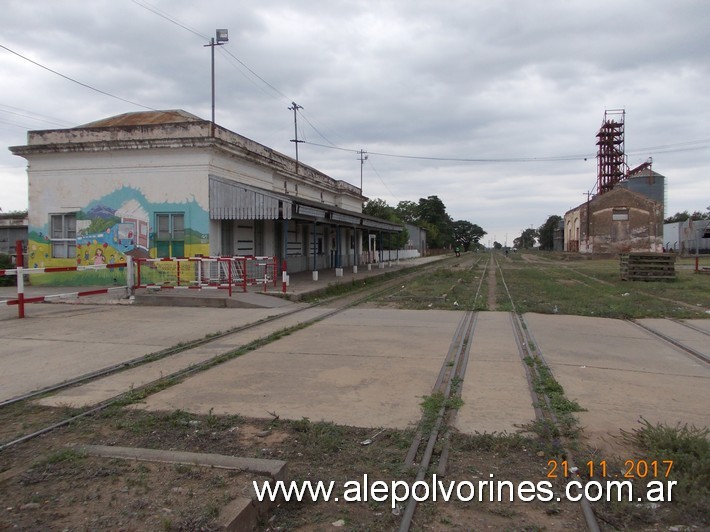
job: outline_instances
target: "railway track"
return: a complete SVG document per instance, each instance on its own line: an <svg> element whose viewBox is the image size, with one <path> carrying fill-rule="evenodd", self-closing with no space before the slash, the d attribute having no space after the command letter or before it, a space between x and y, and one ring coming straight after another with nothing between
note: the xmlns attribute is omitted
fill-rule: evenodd
<svg viewBox="0 0 710 532"><path fill-rule="evenodd" d="M446 471L451 430L459 404L456 400L460 395L467 368L471 343L476 328L477 312L468 311L462 318L455 332L449 349L432 390L432 396L440 397L440 405L433 420L430 413L425 413L405 458L405 466L418 464L415 482L422 481L437 461L437 474L443 476ZM501 266L492 253L486 266L488 273L481 276L474 302L478 299L483 278L488 278L489 286L495 286L495 277L500 276L501 283L513 310L510 314L511 326L514 333L521 363L525 369L527 382L538 421L553 424L561 433L560 423L551 404L550 397L536 389L534 382L542 378L544 372L551 376L550 369L522 317L515 309L515 304L506 284ZM600 526L589 502L583 497L578 504L589 532L600 532ZM412 496L407 502L398 531L407 532L412 528L417 502ZM573 453L569 447L563 446L558 449L570 465L570 470L576 471ZM436 448L442 449L437 456ZM442 445L436 446L441 439ZM422 451L424 440L426 444Z"/></svg>
<svg viewBox="0 0 710 532"><path fill-rule="evenodd" d="M65 389L84 385L182 353L261 327L268 326L268 330L257 339L234 350L218 354L206 360L164 375L157 379L121 393L73 414L0 444L0 453L8 449L70 424L80 419L94 415L111 406L127 401L129 397L139 394L149 394L152 389L161 388L169 384L174 384L191 375L213 367L272 341L286 334L326 319L375 298L384 296L400 289L401 283L425 274L431 270L440 267L447 262L438 261L405 271L393 278L381 282L374 286L338 297L326 299L296 309L227 331L143 356L90 373L82 376L9 399L0 403L0 409L42 398ZM299 320L296 325L282 327L281 324L287 319L300 314L306 314L314 309L322 309L314 316Z"/></svg>
<svg viewBox="0 0 710 532"><path fill-rule="evenodd" d="M641 323L637 320L630 320L634 325L655 337L659 338L665 342L670 344L676 348L682 353L690 355L704 363L710 365L710 357L704 353L688 345L684 342L649 325ZM677 324L693 332L693 334L699 334L706 338L710 337L710 333L700 328L679 320L672 320L673 323Z"/></svg>
<svg viewBox="0 0 710 532"><path fill-rule="evenodd" d="M432 389L432 396L436 396L439 402L436 409L422 425L412 441L405 460L406 465L417 465L416 480L422 480L435 466L438 475L445 475L451 430L457 414L457 400L460 396L468 365L470 347L476 332L478 313L470 309L463 313ZM275 334L289 332L279 325L283 320L308 310L323 309L317 315L302 321L293 328L301 328L326 319L375 298L396 292L404 281L426 273L431 268L441 267L443 263L437 263L413 272L408 272L368 290L337 299L304 307L177 348L138 358L55 387L37 391L1 404L0 408L19 402L32 400L68 386L75 386L132 368L257 327L269 325ZM537 420L554 425L560 425L550 404L550 398L535 391L535 381L546 371L551 374L544 357L523 318L517 311L505 281L503 271L495 256L491 255L482 266L479 261L471 260L470 268L483 267L477 286L472 308L476 308L485 279L490 283L490 278L498 278L512 309L509 316L522 366L526 373L528 388L534 405ZM1 445L1 451L70 423L79 418L92 415L125 399L125 394L121 394L71 417ZM200 364L163 377L160 381L178 380L238 356L237 352L228 352ZM400 531L410 530L417 507L416 500L410 499L403 510ZM582 498L580 510L590 531L600 530L598 522L588 502ZM574 461L573 452L561 441L559 451L573 468ZM678 323L707 336L708 332L684 323ZM143 387L147 393L159 382L155 381ZM260 345L269 340L262 336ZM134 388L133 393L141 391Z"/></svg>

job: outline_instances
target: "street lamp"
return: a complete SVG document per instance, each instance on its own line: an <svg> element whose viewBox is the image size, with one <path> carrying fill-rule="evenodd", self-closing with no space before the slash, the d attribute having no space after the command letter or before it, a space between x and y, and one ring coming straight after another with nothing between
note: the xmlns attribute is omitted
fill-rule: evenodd
<svg viewBox="0 0 710 532"><path fill-rule="evenodd" d="M214 136L215 114L215 77L214 54L215 46L218 46L228 42L228 29L216 29L216 37L210 39L210 43L205 45L211 47L211 136Z"/></svg>

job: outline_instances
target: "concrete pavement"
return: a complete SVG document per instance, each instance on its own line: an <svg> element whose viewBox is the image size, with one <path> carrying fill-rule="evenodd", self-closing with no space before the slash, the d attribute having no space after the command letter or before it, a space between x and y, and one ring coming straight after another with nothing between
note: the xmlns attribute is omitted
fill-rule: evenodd
<svg viewBox="0 0 710 532"><path fill-rule="evenodd" d="M466 434L501 432L516 433L521 426L535 419L532 396L527 381L514 335L511 315L506 312L480 312L477 317L462 394L463 405L456 416L456 428Z"/></svg>
<svg viewBox="0 0 710 532"><path fill-rule="evenodd" d="M117 364L174 346L179 343L203 338L207 335L257 321L262 318L284 312L285 307L274 309L204 309L107 305L58 305L35 304L29 318L0 320L0 400L5 400Z"/></svg>
<svg viewBox="0 0 710 532"><path fill-rule="evenodd" d="M357 308L292 334L210 371L191 377L182 384L150 397L143 409L179 408L202 413L233 413L263 418L275 411L281 418L324 420L350 425L403 428L419 419L421 398L430 393L462 313L451 311L409 311ZM524 321L568 396L588 410L578 414L592 445L612 449L618 429L632 430L641 416L654 423L710 425L710 367L629 322L610 319L527 314ZM260 294L261 303L275 308L185 308L79 304L36 304L29 307L27 319L0 318L0 401L176 345L288 311L299 304ZM464 404L457 417L457 428L465 433L512 431L535 417L507 313L481 312L478 316L463 393ZM273 332L273 325L265 325L219 340L195 350L49 397L43 404L91 405L179 368L188 366L215 354L230 351ZM643 320L646 324L684 341L710 356L706 334L667 320ZM317 315L325 309L312 309L286 318L279 329ZM693 327L710 332L710 320L692 320ZM309 280L304 278L301 293L307 292Z"/></svg>
<svg viewBox="0 0 710 532"><path fill-rule="evenodd" d="M267 417L273 411L283 419L308 418L313 421L334 421L340 424L367 427L406 428L421 417L420 404L424 396L430 394L462 314L448 311L413 311L374 309L351 309L222 365L219 370L202 373L176 387L164 390L148 398L143 408L153 410L178 409L205 414L211 411L216 414L238 413L250 417Z"/></svg>
<svg viewBox="0 0 710 532"><path fill-rule="evenodd" d="M710 426L710 367L631 323L620 320L571 316L526 314L524 318L555 377L563 387L567 398L575 400L588 411L577 413L590 444L603 449L616 450L622 448L615 437L619 435L619 429L629 430L639 427L638 422L642 417L652 423L681 424L693 424L699 427ZM702 349L710 357L710 342L706 341ZM703 320L690 320L704 326L708 323Z"/></svg>

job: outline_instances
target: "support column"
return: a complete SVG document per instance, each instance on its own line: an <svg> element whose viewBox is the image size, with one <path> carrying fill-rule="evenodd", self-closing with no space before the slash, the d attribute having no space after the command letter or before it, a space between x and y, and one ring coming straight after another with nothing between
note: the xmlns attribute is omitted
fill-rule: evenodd
<svg viewBox="0 0 710 532"><path fill-rule="evenodd" d="M342 265L342 245L341 236L342 238L341 226L336 226L336 267L341 269Z"/></svg>
<svg viewBox="0 0 710 532"><path fill-rule="evenodd" d="M316 255L318 251L318 241L316 237L316 223L314 219L313 224L313 241L311 247L313 250L313 280L316 281L318 280L318 269L316 263Z"/></svg>
<svg viewBox="0 0 710 532"><path fill-rule="evenodd" d="M359 265L362 245L362 230L353 228L354 246L354 256L353 273L357 273L357 269Z"/></svg>
<svg viewBox="0 0 710 532"><path fill-rule="evenodd" d="M343 249L342 236L341 226L337 225L335 229L336 241L336 266L335 271L336 277L343 277L342 258L342 253Z"/></svg>
<svg viewBox="0 0 710 532"><path fill-rule="evenodd" d="M286 219L282 219L282 241L283 239L282 248L283 257L282 260L283 264L283 268L285 271L287 266L288 252L288 227L289 221Z"/></svg>

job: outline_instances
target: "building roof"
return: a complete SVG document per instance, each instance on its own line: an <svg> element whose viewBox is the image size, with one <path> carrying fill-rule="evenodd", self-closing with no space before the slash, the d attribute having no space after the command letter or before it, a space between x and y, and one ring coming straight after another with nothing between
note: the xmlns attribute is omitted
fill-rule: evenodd
<svg viewBox="0 0 710 532"><path fill-rule="evenodd" d="M600 203L607 203L611 201L614 201L616 196L630 196L635 198L639 201L644 201L650 204L653 204L661 206L662 204L647 195L629 189L618 185L604 194L599 194L592 196L588 202L584 202L566 212L565 216L584 207L589 203L591 205L596 205Z"/></svg>
<svg viewBox="0 0 710 532"><path fill-rule="evenodd" d="M72 129L87 128L100 128L167 124L174 123L197 122L203 122L204 120L194 115L183 110L148 111L143 111L126 113L106 118L79 126Z"/></svg>

